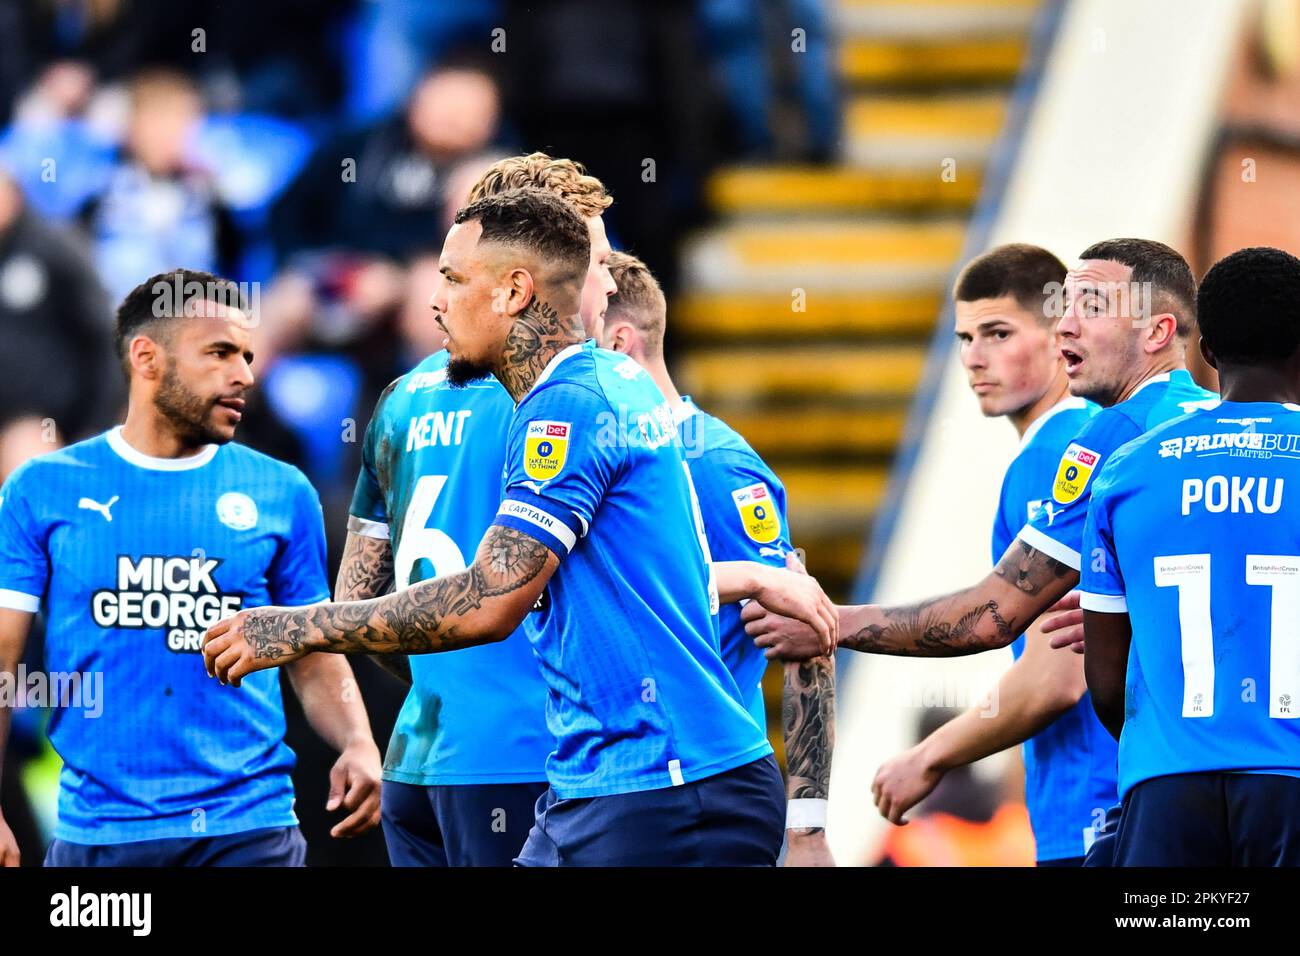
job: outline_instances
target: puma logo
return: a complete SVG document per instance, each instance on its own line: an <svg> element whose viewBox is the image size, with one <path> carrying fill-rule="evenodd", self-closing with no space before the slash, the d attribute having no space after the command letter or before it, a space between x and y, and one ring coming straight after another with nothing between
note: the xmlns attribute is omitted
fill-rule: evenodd
<svg viewBox="0 0 1300 956"><path fill-rule="evenodd" d="M108 502L102 504L86 497L79 498L78 506L80 509L96 511L102 515L106 521L111 522L112 518L110 511L111 507L119 500L119 496L115 495Z"/></svg>

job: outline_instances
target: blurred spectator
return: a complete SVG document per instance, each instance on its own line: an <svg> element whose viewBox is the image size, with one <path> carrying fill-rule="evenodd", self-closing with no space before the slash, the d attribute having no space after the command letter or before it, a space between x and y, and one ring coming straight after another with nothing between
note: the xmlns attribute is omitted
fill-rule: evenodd
<svg viewBox="0 0 1300 956"><path fill-rule="evenodd" d="M341 247L402 259L411 252L441 242L446 227L443 220L449 174L461 163L483 152L492 144L498 124L499 98L495 82L485 70L471 64L446 64L429 73L417 86L402 114L356 133L342 136L320 148L294 183L284 193L272 215L273 236L282 262L302 251Z"/></svg>
<svg viewBox="0 0 1300 956"><path fill-rule="evenodd" d="M613 246L634 250L660 279L671 298L677 272L676 240L700 213L698 186L705 173L714 165L719 147L716 118L719 104L701 41L694 0L662 0L654 5L636 0L553 0L541 8L528 0L508 0L506 57L508 112L529 148L580 161L607 186L615 201L604 217Z"/></svg>
<svg viewBox="0 0 1300 956"><path fill-rule="evenodd" d="M400 366L403 371L408 370L430 355L442 350L446 333L435 323L430 301L441 279L438 253L430 253L414 257L408 268L404 300L398 316L398 333L400 341Z"/></svg>
<svg viewBox="0 0 1300 956"><path fill-rule="evenodd" d="M357 51L350 59L348 115L357 121L368 122L396 110L422 75L451 51L471 44L484 51L490 47L492 29L501 25L501 0L457 0L453 3L424 0L367 0L363 4L357 32Z"/></svg>
<svg viewBox="0 0 1300 956"><path fill-rule="evenodd" d="M111 114L111 97L101 97L100 102L109 104L109 110L100 109L98 117L91 117L91 106L95 91L93 71L83 63L61 60L47 67L16 106L13 125L0 136L0 157L18 181L32 207L44 216L58 220L71 219L93 195L103 189L111 172L118 133Z"/></svg>
<svg viewBox="0 0 1300 956"><path fill-rule="evenodd" d="M190 82L177 73L150 72L138 76L131 85L131 109L122 154L104 190L84 207L81 218L91 241L96 264L114 302L124 297L143 277L180 267L233 275L238 254L238 237L229 213L217 197L210 175L190 163L187 151L202 115L200 98Z"/></svg>
<svg viewBox="0 0 1300 956"><path fill-rule="evenodd" d="M706 42L726 94L742 155L751 159L780 155L824 161L833 157L838 141L840 111L833 54L824 0L699 0L700 17L706 34ZM776 120L779 93L789 89L800 108L793 113L804 118L799 143ZM796 49L795 30L801 31Z"/></svg>
<svg viewBox="0 0 1300 956"><path fill-rule="evenodd" d="M0 424L26 417L50 420L58 433L70 440L79 439L115 421L123 393L121 375L113 349L109 303L90 264L71 241L25 208L17 184L0 172L0 323L7 346L0 355ZM55 439L45 424L45 443ZM18 434L30 437L30 429Z"/></svg>

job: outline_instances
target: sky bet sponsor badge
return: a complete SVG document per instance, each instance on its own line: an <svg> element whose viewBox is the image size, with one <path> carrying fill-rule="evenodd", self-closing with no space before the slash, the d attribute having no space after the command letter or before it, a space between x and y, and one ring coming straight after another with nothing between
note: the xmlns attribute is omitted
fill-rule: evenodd
<svg viewBox="0 0 1300 956"><path fill-rule="evenodd" d="M530 423L526 434L524 470L527 476L536 480L545 481L555 477L561 470L566 460L571 428L570 422L535 421Z"/></svg>
<svg viewBox="0 0 1300 956"><path fill-rule="evenodd" d="M733 499L740 513L744 528L748 536L756 542L763 544L772 542L778 538L780 531L779 518L771 496L765 483L760 482L731 492Z"/></svg>
<svg viewBox="0 0 1300 956"><path fill-rule="evenodd" d="M1059 465L1054 486L1054 498L1057 503L1068 504L1076 500L1083 491L1099 459L1099 454L1076 443L1071 443L1067 448Z"/></svg>

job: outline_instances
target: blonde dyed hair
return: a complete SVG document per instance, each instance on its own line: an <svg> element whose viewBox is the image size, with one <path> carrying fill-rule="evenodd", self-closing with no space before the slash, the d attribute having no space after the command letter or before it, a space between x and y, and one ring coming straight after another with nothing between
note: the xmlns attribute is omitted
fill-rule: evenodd
<svg viewBox="0 0 1300 956"><path fill-rule="evenodd" d="M493 163L471 188L467 204L517 188L534 187L552 192L570 204L585 219L600 216L612 203L612 199L599 179L589 174L581 163L565 158L554 158L543 152L536 152L526 155L508 157Z"/></svg>

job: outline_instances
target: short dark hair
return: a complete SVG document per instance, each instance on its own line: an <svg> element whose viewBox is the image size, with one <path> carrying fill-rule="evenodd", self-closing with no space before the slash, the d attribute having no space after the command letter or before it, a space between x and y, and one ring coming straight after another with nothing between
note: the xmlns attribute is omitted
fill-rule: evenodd
<svg viewBox="0 0 1300 956"><path fill-rule="evenodd" d="M181 268L151 276L126 295L116 313L115 346L125 374L130 376L129 346L132 339L143 330L184 316L186 308L192 301L212 302L247 312L248 306L238 284L209 272Z"/></svg>
<svg viewBox="0 0 1300 956"><path fill-rule="evenodd" d="M556 269L556 282L581 281L588 268L591 250L588 228L571 205L550 191L534 187L520 187L478 199L458 211L454 220L457 225L477 220L483 230L479 242L495 242L533 251Z"/></svg>
<svg viewBox="0 0 1300 956"><path fill-rule="evenodd" d="M954 287L954 301L966 302L1012 296L1022 308L1031 313L1043 324L1054 324L1058 317L1048 305L1059 292L1065 280L1067 268L1054 254L1044 248L1024 243L1012 243L998 246L973 259L961 270Z"/></svg>
<svg viewBox="0 0 1300 956"><path fill-rule="evenodd" d="M1270 364L1290 358L1300 346L1300 259L1280 249L1268 247L1252 247L1239 250L1218 261L1203 278L1198 295L1199 323L1202 338L1217 360L1247 364Z"/></svg>
<svg viewBox="0 0 1300 956"><path fill-rule="evenodd" d="M1189 334L1196 320L1197 290L1195 277L1186 259L1171 247L1158 241L1135 238L1117 238L1094 243L1080 254L1080 260L1104 260L1117 262L1132 268L1131 282L1150 283L1152 291L1151 304L1157 313L1168 312L1174 315L1177 321L1177 334L1182 337Z"/></svg>

